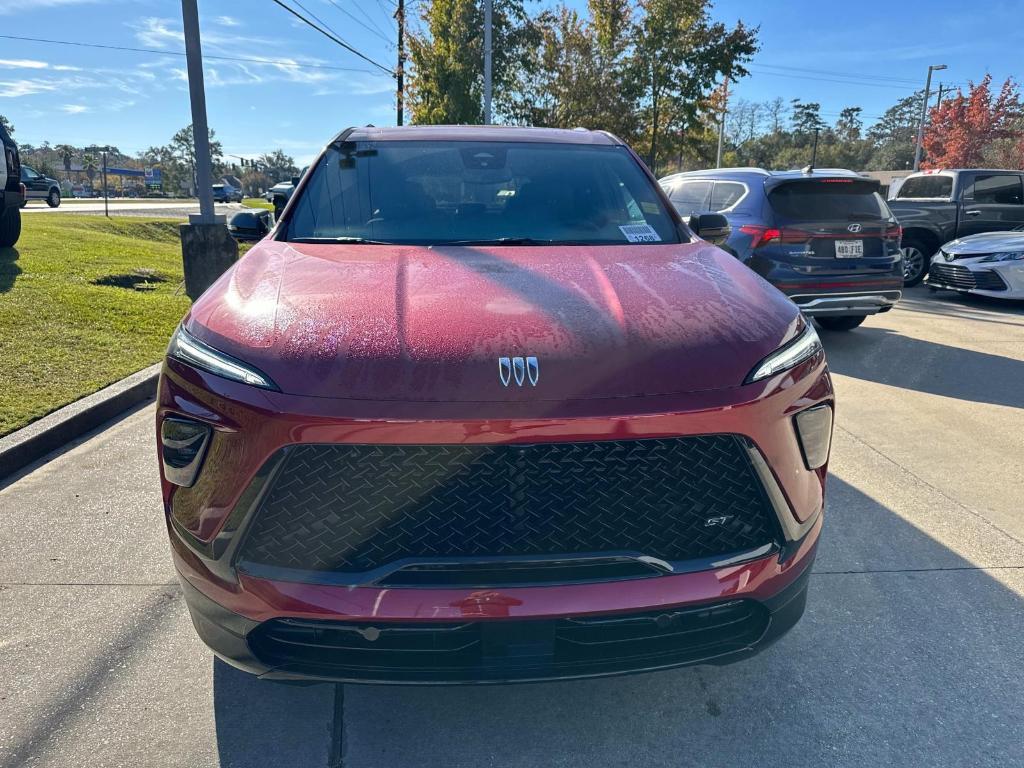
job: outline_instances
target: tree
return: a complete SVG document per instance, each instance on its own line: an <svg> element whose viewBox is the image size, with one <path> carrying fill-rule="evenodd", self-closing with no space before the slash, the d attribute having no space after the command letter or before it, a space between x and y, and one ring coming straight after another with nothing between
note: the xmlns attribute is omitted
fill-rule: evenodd
<svg viewBox="0 0 1024 768"><path fill-rule="evenodd" d="M280 148L270 153L261 155L258 159L258 163L263 167L263 172L271 179L275 181L286 180L298 175L299 171L292 157L284 153Z"/></svg>
<svg viewBox="0 0 1024 768"><path fill-rule="evenodd" d="M1018 87L1012 78L1007 78L997 94L991 93L991 75L986 75L979 84L970 83L967 96L961 91L931 109L922 144L926 158L923 164L925 168L947 167L962 168L978 167L983 164L986 150L997 142L1020 140L1020 134L1015 132L1024 114Z"/></svg>
<svg viewBox="0 0 1024 768"><path fill-rule="evenodd" d="M861 117L862 107L847 107L842 110L834 128L834 132L837 138L841 141L860 141L863 124Z"/></svg>
<svg viewBox="0 0 1024 768"><path fill-rule="evenodd" d="M91 154L85 154L82 159L84 171L91 185L96 175L98 168L96 158Z"/></svg>
<svg viewBox="0 0 1024 768"><path fill-rule="evenodd" d="M170 146L180 157L190 170L190 176L193 188L198 188L196 177L196 162L193 127L190 123L184 128L175 133L171 140ZM215 132L209 128L209 142L211 161L213 165L219 164L224 156L221 142L215 140Z"/></svg>
<svg viewBox="0 0 1024 768"><path fill-rule="evenodd" d="M77 154L78 150L73 146L66 144L59 144L54 147L54 150L60 154L67 180L70 181L71 165L73 157Z"/></svg>
<svg viewBox="0 0 1024 768"><path fill-rule="evenodd" d="M4 116L5 115L0 114L0 125L9 135L13 135L15 131L13 126L9 119Z"/></svg>
<svg viewBox="0 0 1024 768"><path fill-rule="evenodd" d="M883 115L866 133L874 148L868 164L871 169L903 169L912 167L918 122L924 95L922 90L903 98L887 110Z"/></svg>
<svg viewBox="0 0 1024 768"><path fill-rule="evenodd" d="M808 136L813 136L814 132L824 130L827 126L820 114L820 103L814 102L803 102L799 99L792 99L791 104L791 123L794 132Z"/></svg>
<svg viewBox="0 0 1024 768"><path fill-rule="evenodd" d="M429 124L479 124L483 118L483 49L482 40L483 16L481 4L473 0L434 0L424 4L421 17L427 29L422 33L410 35L409 43L411 68L409 93L413 122ZM494 0L492 18L493 86L493 104L496 114L508 113L520 105L515 91L524 78L524 71L535 59L530 53L531 48L539 45L541 32L528 18L521 0Z"/></svg>

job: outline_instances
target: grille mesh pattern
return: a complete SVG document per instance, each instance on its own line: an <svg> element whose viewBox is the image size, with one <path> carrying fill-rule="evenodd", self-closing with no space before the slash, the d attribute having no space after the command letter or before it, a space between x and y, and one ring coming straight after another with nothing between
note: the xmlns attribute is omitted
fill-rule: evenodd
<svg viewBox="0 0 1024 768"><path fill-rule="evenodd" d="M543 444L527 446L408 446L308 445L294 447L261 506L243 546L242 561L304 570L362 572L408 557L547 555L633 550L670 561L717 555L762 546L774 539L775 526L769 506L738 437L721 435L666 439Z"/></svg>
<svg viewBox="0 0 1024 768"><path fill-rule="evenodd" d="M995 291L1006 290L1007 286L996 272L990 270L972 271L961 265L952 264L932 263L929 274L929 281L935 284L964 289L975 289Z"/></svg>

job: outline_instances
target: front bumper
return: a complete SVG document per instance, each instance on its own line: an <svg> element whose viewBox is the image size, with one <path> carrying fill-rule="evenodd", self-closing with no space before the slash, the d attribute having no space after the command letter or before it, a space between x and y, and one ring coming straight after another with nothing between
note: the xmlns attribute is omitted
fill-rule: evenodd
<svg viewBox="0 0 1024 768"><path fill-rule="evenodd" d="M344 611L364 599L347 600L342 590L242 578L246 589L291 605L283 614L295 618L255 620L229 610L193 586L186 575L179 573L191 618L199 636L221 659L244 671L271 680L396 684L478 684L585 678L651 671L701 664L724 665L745 659L767 648L794 626L803 614L808 583L821 528L821 516L804 538L782 555L778 554L739 566L631 582L510 589L483 593L452 590L365 590L383 615L342 616ZM402 620L393 619L394 608L410 617ZM424 615L446 617L444 621L423 620Z"/></svg>

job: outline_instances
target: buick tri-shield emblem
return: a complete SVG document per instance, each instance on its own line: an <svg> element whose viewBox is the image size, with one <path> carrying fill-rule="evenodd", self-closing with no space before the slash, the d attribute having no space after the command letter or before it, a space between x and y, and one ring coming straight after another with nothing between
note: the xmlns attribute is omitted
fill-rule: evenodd
<svg viewBox="0 0 1024 768"><path fill-rule="evenodd" d="M502 384L507 387L514 381L516 385L522 387L527 380L531 386L536 386L539 379L539 365L537 357L533 356L525 357L499 357L499 378Z"/></svg>

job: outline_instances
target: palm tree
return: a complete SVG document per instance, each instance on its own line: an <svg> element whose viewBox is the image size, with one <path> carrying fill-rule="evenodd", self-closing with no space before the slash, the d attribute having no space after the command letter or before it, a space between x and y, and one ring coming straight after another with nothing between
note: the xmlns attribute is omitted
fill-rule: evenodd
<svg viewBox="0 0 1024 768"><path fill-rule="evenodd" d="M97 164L94 156L90 154L83 155L83 168L89 181L91 186L97 171Z"/></svg>
<svg viewBox="0 0 1024 768"><path fill-rule="evenodd" d="M71 161L77 151L75 147L65 144L55 145L54 150L58 152L62 158L67 180L70 184Z"/></svg>

